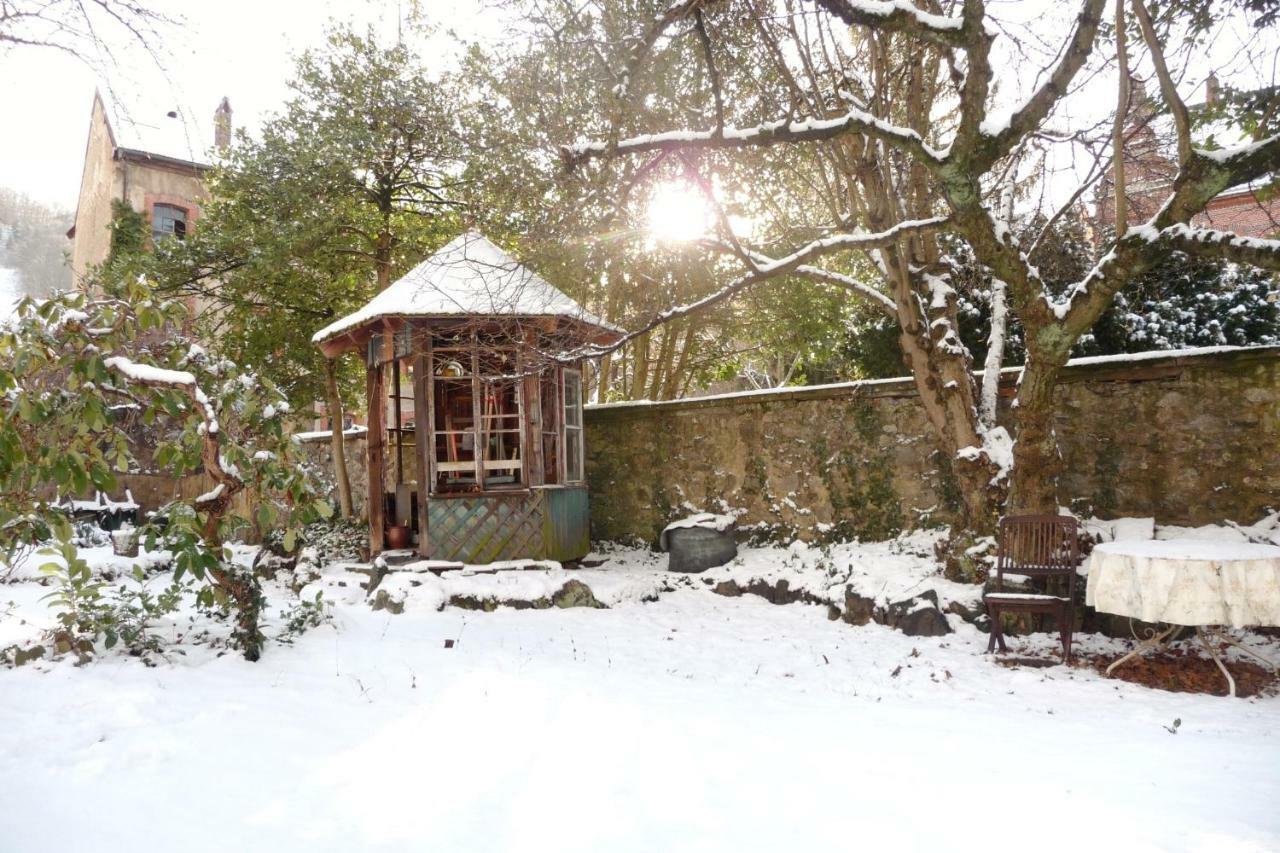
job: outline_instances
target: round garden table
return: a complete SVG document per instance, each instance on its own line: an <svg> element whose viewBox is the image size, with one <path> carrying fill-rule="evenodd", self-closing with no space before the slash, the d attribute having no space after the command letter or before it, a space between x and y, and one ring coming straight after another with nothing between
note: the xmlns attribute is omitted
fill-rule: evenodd
<svg viewBox="0 0 1280 853"><path fill-rule="evenodd" d="M1184 539L1109 542L1096 546L1089 558L1086 603L1100 611L1152 623L1168 625L1106 668L1108 674L1140 653L1166 645L1180 629L1191 626L1228 682L1230 695L1235 696L1235 683L1209 639L1217 639L1235 646L1277 670L1280 664L1239 643L1223 630L1228 627L1280 626L1280 547L1270 545Z"/></svg>

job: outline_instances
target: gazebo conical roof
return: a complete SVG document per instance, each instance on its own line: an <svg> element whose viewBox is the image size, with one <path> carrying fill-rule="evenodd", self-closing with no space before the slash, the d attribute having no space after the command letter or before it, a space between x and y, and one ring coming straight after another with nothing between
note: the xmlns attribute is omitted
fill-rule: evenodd
<svg viewBox="0 0 1280 853"><path fill-rule="evenodd" d="M473 230L460 235L369 301L365 306L318 331L312 340L329 356L361 346L369 331L393 319L450 319L481 318L554 320L570 327L584 340L611 342L623 334L621 329L594 315L533 271L529 270L481 234Z"/></svg>

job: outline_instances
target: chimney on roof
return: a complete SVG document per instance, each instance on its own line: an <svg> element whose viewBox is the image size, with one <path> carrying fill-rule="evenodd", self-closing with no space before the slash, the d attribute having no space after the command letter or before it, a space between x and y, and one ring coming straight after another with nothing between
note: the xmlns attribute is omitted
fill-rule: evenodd
<svg viewBox="0 0 1280 853"><path fill-rule="evenodd" d="M228 98L224 96L215 112L214 122L215 148L219 154L225 154L229 149L231 142L232 120L232 111Z"/></svg>
<svg viewBox="0 0 1280 853"><path fill-rule="evenodd" d="M1205 96L1205 102L1207 106L1211 108L1217 106L1220 100L1220 84L1216 74L1211 72L1206 81Z"/></svg>

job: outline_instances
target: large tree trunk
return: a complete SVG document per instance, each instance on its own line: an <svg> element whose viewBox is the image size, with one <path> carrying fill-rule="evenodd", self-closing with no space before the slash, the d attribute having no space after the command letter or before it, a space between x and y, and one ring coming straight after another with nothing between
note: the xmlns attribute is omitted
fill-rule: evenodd
<svg viewBox="0 0 1280 853"><path fill-rule="evenodd" d="M1006 487L998 466L988 456L978 413L971 359L958 338L958 305L956 292L939 281L920 280L902 252L886 251L880 254L894 287L900 345L926 415L959 486L961 515L952 529L953 551L963 553L974 539L994 533ZM934 247L924 244L917 246L924 261L933 261Z"/></svg>
<svg viewBox="0 0 1280 853"><path fill-rule="evenodd" d="M1009 501L1009 514L1032 514L1053 513L1057 511L1057 486L1062 464L1054 428L1056 383L1061 366L1066 360L1039 357L1029 352L1019 385L1016 405L1017 439L1014 448L1014 461Z"/></svg>
<svg viewBox="0 0 1280 853"><path fill-rule="evenodd" d="M341 517L348 520L353 517L353 502L345 455L343 404L338 389L336 363L335 359L325 359L326 402L331 424L331 451L333 459L336 489Z"/></svg>
<svg viewBox="0 0 1280 853"><path fill-rule="evenodd" d="M923 406L942 451L947 457L960 488L961 517L954 526L956 533L976 537L991 534L994 530L1004 496L1002 485L995 478L999 471L986 457L975 452L984 446L978 427L977 412L973 399L973 381L967 360L959 353L951 354L927 345L908 331L904 331L899 339Z"/></svg>

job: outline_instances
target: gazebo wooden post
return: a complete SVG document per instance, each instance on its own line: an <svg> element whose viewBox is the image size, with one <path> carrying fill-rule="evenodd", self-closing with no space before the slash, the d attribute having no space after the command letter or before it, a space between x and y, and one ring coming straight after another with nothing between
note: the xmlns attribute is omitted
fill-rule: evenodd
<svg viewBox="0 0 1280 853"><path fill-rule="evenodd" d="M423 343L417 350L414 366L415 451L417 465L418 519L418 554L425 559L430 557L428 498L431 490L431 461L434 451L434 414L432 404L431 339L427 334Z"/></svg>
<svg viewBox="0 0 1280 853"><path fill-rule="evenodd" d="M381 361L381 353L377 353L374 364L367 367L367 403L368 425L367 429L368 477L368 513L370 529L370 557L381 553L384 547L384 472L383 468L384 446L386 440L384 382L385 366Z"/></svg>
<svg viewBox="0 0 1280 853"><path fill-rule="evenodd" d="M523 373L521 389L524 400L525 421L522 426L526 451L524 455L526 470L526 483L530 486L542 486L545 482L542 445L541 370L532 369L531 359L521 358L520 367ZM535 353L536 333L530 330L525 330L521 356L526 352Z"/></svg>
<svg viewBox="0 0 1280 853"><path fill-rule="evenodd" d="M484 429L482 399L485 391L480 376L479 348L475 333L472 331L471 364L472 402L475 443L473 453L476 475L476 491L483 491L485 486L484 447L486 433Z"/></svg>

